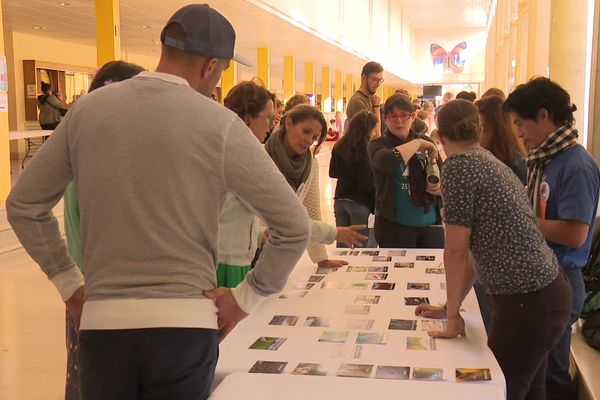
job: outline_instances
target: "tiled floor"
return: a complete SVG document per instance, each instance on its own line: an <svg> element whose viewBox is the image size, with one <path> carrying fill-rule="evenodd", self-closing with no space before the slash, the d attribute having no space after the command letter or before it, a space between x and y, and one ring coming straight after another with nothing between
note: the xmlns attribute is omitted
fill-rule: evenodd
<svg viewBox="0 0 600 400"><path fill-rule="evenodd" d="M65 370L64 306L54 286L48 281L35 262L21 249L0 255L0 400L57 400L63 398ZM334 224L333 207L333 195L336 183L328 177L328 171L331 148L331 144L326 142L318 156L320 167L322 216L325 222ZM14 178L20 173L20 163L16 162L11 164Z"/></svg>

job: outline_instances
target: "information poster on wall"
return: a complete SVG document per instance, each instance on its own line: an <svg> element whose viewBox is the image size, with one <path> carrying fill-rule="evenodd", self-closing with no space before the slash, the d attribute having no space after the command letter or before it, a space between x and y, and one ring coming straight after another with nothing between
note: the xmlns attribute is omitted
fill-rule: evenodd
<svg viewBox="0 0 600 400"><path fill-rule="evenodd" d="M8 89L8 84L7 65L7 61L6 56L1 55L3 56L0 56L0 91L7 91Z"/></svg>

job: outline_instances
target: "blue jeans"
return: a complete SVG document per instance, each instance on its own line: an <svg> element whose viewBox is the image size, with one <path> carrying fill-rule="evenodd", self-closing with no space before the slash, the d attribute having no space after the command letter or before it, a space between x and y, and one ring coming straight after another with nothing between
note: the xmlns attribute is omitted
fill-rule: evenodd
<svg viewBox="0 0 600 400"><path fill-rule="evenodd" d="M368 225L368 217L370 213L370 208L352 200L346 199L336 199L334 202L334 212L336 220L336 226L341 227L355 225ZM359 232L362 234L369 237L368 242L358 247L364 247L373 248L377 247L374 235L373 230L368 228ZM348 247L340 243L337 243L337 247Z"/></svg>
<svg viewBox="0 0 600 400"><path fill-rule="evenodd" d="M573 304L570 318L567 326L559 342L551 351L548 357L547 380L547 385L550 387L570 384L569 368L572 325L579 317L585 297L585 286L583 280L581 269L571 269L565 271L569 279L572 288L573 300Z"/></svg>

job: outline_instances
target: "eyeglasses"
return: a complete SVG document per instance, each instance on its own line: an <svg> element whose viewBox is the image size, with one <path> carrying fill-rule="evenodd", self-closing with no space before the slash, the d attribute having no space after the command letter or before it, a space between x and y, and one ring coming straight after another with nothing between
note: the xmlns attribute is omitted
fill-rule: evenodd
<svg viewBox="0 0 600 400"><path fill-rule="evenodd" d="M369 79L375 83L380 84L384 82L384 78L379 78L369 77Z"/></svg>
<svg viewBox="0 0 600 400"><path fill-rule="evenodd" d="M400 113L395 113L387 114L386 117L387 118L391 120L399 120L403 122L407 121L408 120L415 115L414 114L414 113L407 112L404 112Z"/></svg>

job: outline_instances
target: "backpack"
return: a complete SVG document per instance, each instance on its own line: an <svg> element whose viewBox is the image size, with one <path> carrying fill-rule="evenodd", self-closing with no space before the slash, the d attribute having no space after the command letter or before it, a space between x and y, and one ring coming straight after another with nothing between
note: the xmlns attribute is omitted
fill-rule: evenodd
<svg viewBox="0 0 600 400"><path fill-rule="evenodd" d="M596 220L596 229L592 243L590 254L588 261L582 272L585 284L586 296L581 314L584 321L581 327L582 334L587 342L590 346L600 350L600 226Z"/></svg>

